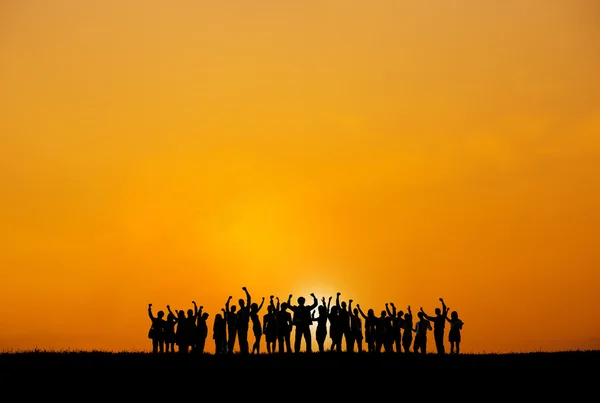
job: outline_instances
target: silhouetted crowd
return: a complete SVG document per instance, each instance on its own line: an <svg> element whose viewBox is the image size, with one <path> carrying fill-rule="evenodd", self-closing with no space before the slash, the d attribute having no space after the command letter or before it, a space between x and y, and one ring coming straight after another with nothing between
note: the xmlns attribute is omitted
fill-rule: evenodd
<svg viewBox="0 0 600 403"><path fill-rule="evenodd" d="M315 333L319 352L325 352L327 335L331 341L329 351L364 352L374 353L387 352L427 354L427 331L433 332L437 354L445 354L444 336L447 322L450 328L448 334L451 354L460 354L461 331L464 324L455 310L448 316L449 309L440 297L441 308L436 308L434 316L427 315L421 307L414 324L411 306L407 306L407 312L397 309L393 303L387 303L378 317L372 308L365 314L360 305L352 308L353 300L339 302L341 293L337 293L335 304L331 307L332 297L322 298L320 305L316 296L312 294L312 305L307 305L304 297L297 297L297 305L292 304L292 294L288 296L287 302L280 302L278 297L271 296L266 315L259 316L265 301L264 296L259 304L253 303L247 288L242 287L247 297L238 301L239 308L230 304L232 297L228 298L221 313L215 315L212 331L216 354L232 354L237 344L239 354L259 354L261 338L265 337L267 353L299 353L304 340L305 352L312 353L312 341L311 326L316 323ZM166 320L164 311L160 311L154 316L151 303L147 308L152 324L147 337L152 340L153 353L174 353L176 345L178 354L204 353L209 330L208 323L209 315L193 301L193 309L173 311L168 304ZM250 326L254 337L254 342L250 350L248 339ZM291 338L294 332L294 347L292 351Z"/></svg>

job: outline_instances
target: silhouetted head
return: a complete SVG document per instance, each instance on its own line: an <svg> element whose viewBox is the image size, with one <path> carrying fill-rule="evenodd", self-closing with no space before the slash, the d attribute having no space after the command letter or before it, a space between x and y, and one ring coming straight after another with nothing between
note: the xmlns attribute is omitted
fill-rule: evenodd
<svg viewBox="0 0 600 403"><path fill-rule="evenodd" d="M163 318L165 313L163 312L165 311L160 310L162 311L158 311L157 313L157 317L160 319L162 319Z"/></svg>
<svg viewBox="0 0 600 403"><path fill-rule="evenodd" d="M347 305L345 301L342 301L340 305L341 305L341 307L345 310L347 307Z"/></svg>
<svg viewBox="0 0 600 403"><path fill-rule="evenodd" d="M202 317L204 320L208 319L209 315L209 314L205 312L205 313L202 314Z"/></svg>
<svg viewBox="0 0 600 403"><path fill-rule="evenodd" d="M424 316L423 312L418 312L418 318L422 320L424 317Z"/></svg>
<svg viewBox="0 0 600 403"><path fill-rule="evenodd" d="M239 299L238 302L239 305L241 309L245 307L245 301L243 299Z"/></svg>
<svg viewBox="0 0 600 403"><path fill-rule="evenodd" d="M452 311L451 316L451 317L453 320L457 320L458 319L458 315L457 311Z"/></svg>
<svg viewBox="0 0 600 403"><path fill-rule="evenodd" d="M254 312L256 312L258 309L258 304L256 303L252 303L250 307L250 309Z"/></svg>
<svg viewBox="0 0 600 403"><path fill-rule="evenodd" d="M287 302L283 302L280 307L282 311L286 311L288 309L288 305Z"/></svg>
<svg viewBox="0 0 600 403"><path fill-rule="evenodd" d="M410 323L412 323L412 315L408 313L406 313L404 317L404 320Z"/></svg>
<svg viewBox="0 0 600 403"><path fill-rule="evenodd" d="M305 303L305 298L301 296L300 298L299 296L297 300L298 304L298 305L303 306Z"/></svg>
<svg viewBox="0 0 600 403"><path fill-rule="evenodd" d="M267 308L268 313L272 313L273 311L273 306L269 305Z"/></svg>
<svg viewBox="0 0 600 403"><path fill-rule="evenodd" d="M367 315L369 317L374 317L374 311L373 309L369 309Z"/></svg>
<svg viewBox="0 0 600 403"><path fill-rule="evenodd" d="M185 316L185 312L183 310L179 310L178 313L178 317L180 318L184 318Z"/></svg>
<svg viewBox="0 0 600 403"><path fill-rule="evenodd" d="M358 315L359 313L358 309L356 308L354 308L353 311L354 315Z"/></svg>
<svg viewBox="0 0 600 403"><path fill-rule="evenodd" d="M190 317L194 316L194 311L192 309L188 309L187 312L188 317Z"/></svg>
<svg viewBox="0 0 600 403"><path fill-rule="evenodd" d="M400 318L402 318L404 314L405 313L401 310L397 313L397 317Z"/></svg>
<svg viewBox="0 0 600 403"><path fill-rule="evenodd" d="M331 315L337 315L338 313L338 308L337 306L333 306L331 309Z"/></svg>
<svg viewBox="0 0 600 403"><path fill-rule="evenodd" d="M167 316L167 320L173 321L175 319L175 315L171 313L170 312Z"/></svg>
<svg viewBox="0 0 600 403"><path fill-rule="evenodd" d="M322 305L318 306L318 311L320 315L322 315L326 314L326 307Z"/></svg>
<svg viewBox="0 0 600 403"><path fill-rule="evenodd" d="M215 319L215 321L219 322L223 320L223 318L221 314L216 314Z"/></svg>
<svg viewBox="0 0 600 403"><path fill-rule="evenodd" d="M435 311L436 315L441 315L441 311L440 308L436 308Z"/></svg>
<svg viewBox="0 0 600 403"><path fill-rule="evenodd" d="M383 317L381 318L386 317L387 314L385 310L382 310L381 313L381 317Z"/></svg>
<svg viewBox="0 0 600 403"><path fill-rule="evenodd" d="M236 305L234 305L230 307L230 311L233 313L235 313L237 308Z"/></svg>

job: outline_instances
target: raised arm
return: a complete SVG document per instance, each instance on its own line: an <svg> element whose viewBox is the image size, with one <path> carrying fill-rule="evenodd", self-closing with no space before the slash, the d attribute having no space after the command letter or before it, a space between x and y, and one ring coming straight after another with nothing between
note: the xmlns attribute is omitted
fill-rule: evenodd
<svg viewBox="0 0 600 403"><path fill-rule="evenodd" d="M423 314L426 319L429 320L433 320L434 318L430 316L425 313L422 307L421 306L420 310Z"/></svg>
<svg viewBox="0 0 600 403"><path fill-rule="evenodd" d="M358 310L362 317L363 317L366 321L367 317L362 310L359 304L356 305L356 306Z"/></svg>
<svg viewBox="0 0 600 403"><path fill-rule="evenodd" d="M177 315L175 315L171 309L170 305L165 306L167 307L167 311L174 316L177 321Z"/></svg>
<svg viewBox="0 0 600 403"><path fill-rule="evenodd" d="M446 305L444 300L442 299L444 298L439 298L439 299L442 304L442 314L445 318L447 316L448 308Z"/></svg>
<svg viewBox="0 0 600 403"><path fill-rule="evenodd" d="M225 311L228 315L230 312L230 302L232 298L232 296L229 296L225 304Z"/></svg>
<svg viewBox="0 0 600 403"><path fill-rule="evenodd" d="M350 315L353 315L352 309L352 305L353 301L354 300L350 299L348 305L348 311Z"/></svg>
<svg viewBox="0 0 600 403"><path fill-rule="evenodd" d="M242 287L242 290L245 292L246 296L246 306L249 307L250 307L251 303L251 297L246 287Z"/></svg>
<svg viewBox="0 0 600 403"><path fill-rule="evenodd" d="M266 298L262 297L262 300L257 310L257 313L260 312L260 311L262 308L264 304L265 299Z"/></svg>
<svg viewBox="0 0 600 403"><path fill-rule="evenodd" d="M313 297L313 304L307 308L309 308L309 310L311 310L315 309L318 305L318 300L314 293L309 294Z"/></svg>
<svg viewBox="0 0 600 403"><path fill-rule="evenodd" d="M395 312L394 315L392 315L392 311L389 308L389 303L385 303L385 305L386 311L389 316L395 316Z"/></svg>
<svg viewBox="0 0 600 403"><path fill-rule="evenodd" d="M150 319L152 320L156 319L155 318L152 312L152 304L149 304L148 307L148 314Z"/></svg>
<svg viewBox="0 0 600 403"><path fill-rule="evenodd" d="M412 316L412 313L411 308L409 305L407 308L407 312L410 313L408 314Z"/></svg>
<svg viewBox="0 0 600 403"><path fill-rule="evenodd" d="M280 309L280 301L278 297L276 297L277 303L275 308L278 312Z"/></svg>
<svg viewBox="0 0 600 403"><path fill-rule="evenodd" d="M289 307L293 306L291 304L292 294L289 294L287 302L288 307Z"/></svg>
<svg viewBox="0 0 600 403"><path fill-rule="evenodd" d="M339 292L337 292L336 299L336 307L340 308L340 297L341 293Z"/></svg>
<svg viewBox="0 0 600 403"><path fill-rule="evenodd" d="M194 317L197 317L198 315L198 308L195 301L192 301L194 309Z"/></svg>
<svg viewBox="0 0 600 403"><path fill-rule="evenodd" d="M330 312L330 307L332 299L332 296L330 296L328 300L327 309L328 312Z"/></svg>

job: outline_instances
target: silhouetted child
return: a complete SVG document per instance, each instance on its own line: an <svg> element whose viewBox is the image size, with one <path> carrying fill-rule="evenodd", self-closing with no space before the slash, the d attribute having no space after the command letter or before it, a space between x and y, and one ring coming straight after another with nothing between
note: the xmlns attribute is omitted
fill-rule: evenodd
<svg viewBox="0 0 600 403"><path fill-rule="evenodd" d="M414 342L414 352L417 353L421 352L422 354L426 354L427 350L427 331L432 329L430 322L425 318L425 314L422 312L418 313L419 320L416 325L415 330L416 334Z"/></svg>
<svg viewBox="0 0 600 403"><path fill-rule="evenodd" d="M177 319L173 313L169 312L167 319L165 323L165 352L170 353L175 352L175 328L177 323ZM169 306L166 307L171 311L170 310Z"/></svg>
<svg viewBox="0 0 600 403"><path fill-rule="evenodd" d="M458 318L458 314L456 311L452 311L450 319L446 318L446 319L450 324L449 338L450 346L450 354L456 352L456 354L460 354L461 331L464 324L462 320Z"/></svg>
<svg viewBox="0 0 600 403"><path fill-rule="evenodd" d="M367 351L370 353L374 353L376 350L376 340L377 324L378 318L374 314L374 310L369 308L367 315L362 311L359 304L357 304L358 311L365 320L365 341L367 344Z"/></svg>
<svg viewBox="0 0 600 403"><path fill-rule="evenodd" d="M213 328L213 338L215 342L215 354L219 355L227 353L226 323L225 320L221 314L217 314L214 321Z"/></svg>
<svg viewBox="0 0 600 403"><path fill-rule="evenodd" d="M156 318L152 312L152 304L148 304L148 314L151 321L151 326L148 333L148 337L152 340L152 349L153 353L164 353L164 330L165 326L164 313L162 310L158 312Z"/></svg>
<svg viewBox="0 0 600 403"><path fill-rule="evenodd" d="M263 306L265 298L263 297L260 305L256 304L257 303L252 303L250 307L250 317L252 324L252 328L255 339L252 349L251 354L260 354L260 343L262 335L262 327L260 322L259 313Z"/></svg>

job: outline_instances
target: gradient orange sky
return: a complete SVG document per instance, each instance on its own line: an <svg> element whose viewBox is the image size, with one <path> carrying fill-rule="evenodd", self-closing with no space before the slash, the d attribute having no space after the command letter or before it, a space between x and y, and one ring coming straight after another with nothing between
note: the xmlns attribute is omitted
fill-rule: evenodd
<svg viewBox="0 0 600 403"><path fill-rule="evenodd" d="M600 24L600 4L595 0L531 0L527 1L279 0L178 1L146 0L4 0L0 10L0 350L32 349L149 350L147 304L187 309L194 299L211 314L209 325L230 294L237 301L246 285L256 301L263 296L336 295L381 311L386 301L432 312L441 296L464 319L463 352L600 349Z"/></svg>

